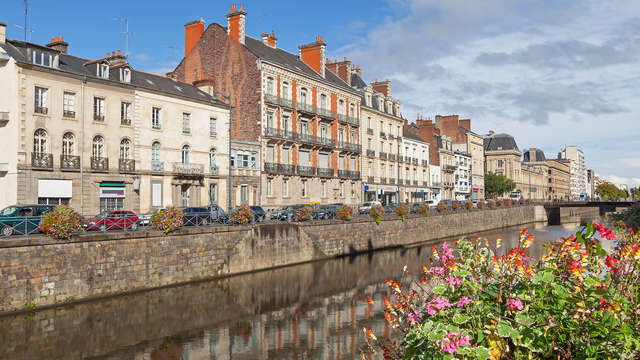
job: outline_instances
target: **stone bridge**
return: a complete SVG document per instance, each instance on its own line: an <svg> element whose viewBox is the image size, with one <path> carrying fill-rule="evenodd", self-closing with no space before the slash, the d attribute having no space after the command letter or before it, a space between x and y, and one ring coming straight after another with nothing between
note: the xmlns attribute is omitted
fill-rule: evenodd
<svg viewBox="0 0 640 360"><path fill-rule="evenodd" d="M630 201L590 201L588 202L547 202L543 203L544 208L550 225L557 225L569 222L578 222L583 223L599 217L603 217L608 213L625 210L634 203Z"/></svg>

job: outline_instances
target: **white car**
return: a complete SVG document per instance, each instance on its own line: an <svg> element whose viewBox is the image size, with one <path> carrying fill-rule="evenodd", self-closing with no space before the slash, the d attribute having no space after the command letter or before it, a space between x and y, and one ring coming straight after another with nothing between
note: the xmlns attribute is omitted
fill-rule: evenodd
<svg viewBox="0 0 640 360"><path fill-rule="evenodd" d="M359 208L359 212L360 214L364 214L368 213L373 206L377 205L381 205L382 204L378 201L369 201L371 202L366 202L362 204Z"/></svg>

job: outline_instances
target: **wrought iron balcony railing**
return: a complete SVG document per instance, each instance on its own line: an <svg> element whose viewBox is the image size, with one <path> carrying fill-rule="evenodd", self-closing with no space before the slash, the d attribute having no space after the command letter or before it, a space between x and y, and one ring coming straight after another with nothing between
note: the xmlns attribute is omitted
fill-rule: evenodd
<svg viewBox="0 0 640 360"><path fill-rule="evenodd" d="M338 121L346 123L351 125L358 126L359 126L359 120L351 116L346 115L342 114L338 114Z"/></svg>
<svg viewBox="0 0 640 360"><path fill-rule="evenodd" d="M75 118L75 111L71 111L65 110L63 112L63 117L70 118Z"/></svg>
<svg viewBox="0 0 640 360"><path fill-rule="evenodd" d="M317 175L321 177L333 177L334 175L334 170L329 168L318 168L317 171Z"/></svg>
<svg viewBox="0 0 640 360"><path fill-rule="evenodd" d="M370 183L374 183L375 181L374 177L372 176L368 176L367 180L369 184Z"/></svg>
<svg viewBox="0 0 640 360"><path fill-rule="evenodd" d="M103 122L105 118L104 115L94 114L93 117L94 121L98 121Z"/></svg>
<svg viewBox="0 0 640 360"><path fill-rule="evenodd" d="M80 168L80 156L68 155L61 155L60 158L60 167L61 169L70 170L79 170Z"/></svg>
<svg viewBox="0 0 640 360"><path fill-rule="evenodd" d="M100 157L91 157L91 168L92 170L101 171L108 171L109 167L109 163L108 158Z"/></svg>
<svg viewBox="0 0 640 360"><path fill-rule="evenodd" d="M48 153L44 153L34 152L32 154L32 163L31 163L33 168L44 169L49 169L49 170L53 169L53 158L52 154Z"/></svg>
<svg viewBox="0 0 640 360"><path fill-rule="evenodd" d="M381 177L380 180L380 184L387 184L387 178L383 177Z"/></svg>
<svg viewBox="0 0 640 360"><path fill-rule="evenodd" d="M164 172L164 162L160 161L152 160L151 163L151 171L154 172Z"/></svg>
<svg viewBox="0 0 640 360"><path fill-rule="evenodd" d="M366 150L366 153L368 157L375 157L375 150Z"/></svg>
<svg viewBox="0 0 640 360"><path fill-rule="evenodd" d="M119 159L119 171L122 172L134 172L135 170L135 160L131 159L121 159L123 158Z"/></svg>
<svg viewBox="0 0 640 360"><path fill-rule="evenodd" d="M264 164L265 172L273 174L277 174L292 175L295 173L295 169L293 165L286 164L268 163L268 162Z"/></svg>
<svg viewBox="0 0 640 360"><path fill-rule="evenodd" d="M390 154L392 153L388 154L388 159L392 161L395 161L396 157L395 154Z"/></svg>
<svg viewBox="0 0 640 360"><path fill-rule="evenodd" d="M211 166L210 164L209 169L209 174L212 175L219 175L219 170L218 166Z"/></svg>
<svg viewBox="0 0 640 360"><path fill-rule="evenodd" d="M307 176L315 176L316 174L316 169L315 167L300 165L298 165L297 168L297 173L298 175Z"/></svg>
<svg viewBox="0 0 640 360"><path fill-rule="evenodd" d="M367 133L368 135L372 135L374 134L374 130L370 128L367 129Z"/></svg>
<svg viewBox="0 0 640 360"><path fill-rule="evenodd" d="M293 101L288 99L269 94L265 94L265 101L273 104L293 109L294 107Z"/></svg>
<svg viewBox="0 0 640 360"><path fill-rule="evenodd" d="M178 174L187 175L203 175L204 171L204 164L197 164L177 162L173 162L173 172Z"/></svg>
<svg viewBox="0 0 640 360"><path fill-rule="evenodd" d="M315 110L317 110L317 114L321 116L322 117L329 119L333 119L332 120L336 118L335 113L328 109L325 109L320 107Z"/></svg>
<svg viewBox="0 0 640 360"><path fill-rule="evenodd" d="M422 166L428 166L428 161L426 160L422 160Z"/></svg>
<svg viewBox="0 0 640 360"><path fill-rule="evenodd" d="M413 157L412 162L414 165L418 165L418 160L420 159L414 158Z"/></svg>
<svg viewBox="0 0 640 360"><path fill-rule="evenodd" d="M48 113L48 109L47 107L35 106L34 109L34 113L36 113L46 115Z"/></svg>
<svg viewBox="0 0 640 360"><path fill-rule="evenodd" d="M312 105L300 102L299 102L297 103L296 104L296 108L297 110L309 113L316 114L317 112L316 107L312 106Z"/></svg>
<svg viewBox="0 0 640 360"><path fill-rule="evenodd" d="M382 159L386 159L388 158L387 153L383 152L379 152L379 158Z"/></svg>
<svg viewBox="0 0 640 360"><path fill-rule="evenodd" d="M389 180L389 184L393 185L395 184L395 180L396 179L392 178L387 179Z"/></svg>

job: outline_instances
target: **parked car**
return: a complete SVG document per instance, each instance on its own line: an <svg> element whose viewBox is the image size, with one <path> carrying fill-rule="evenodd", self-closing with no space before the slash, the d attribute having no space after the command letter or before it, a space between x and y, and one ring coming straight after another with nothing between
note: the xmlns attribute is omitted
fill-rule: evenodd
<svg viewBox="0 0 640 360"><path fill-rule="evenodd" d="M305 206L306 205L291 205L293 206L288 206L284 208L278 213L278 217L277 220L284 221L293 221L295 213L297 210Z"/></svg>
<svg viewBox="0 0 640 360"><path fill-rule="evenodd" d="M263 222L267 219L267 215L263 208L259 206L250 206L251 209L253 214L253 222L260 223L258 222Z"/></svg>
<svg viewBox="0 0 640 360"><path fill-rule="evenodd" d="M384 212L385 214L394 213L394 212L396 208L399 204L395 203L390 203L384 206Z"/></svg>
<svg viewBox="0 0 640 360"><path fill-rule="evenodd" d="M381 205L382 204L378 201L367 201L369 202L365 202L359 207L358 212L360 214L367 214L373 206L377 205Z"/></svg>
<svg viewBox="0 0 640 360"><path fill-rule="evenodd" d="M187 207L182 209L183 213L183 226L193 226L208 225L211 221L210 210L206 207Z"/></svg>
<svg viewBox="0 0 640 360"><path fill-rule="evenodd" d="M210 222L215 222L223 224L227 224L230 223L230 219L228 214L219 206L216 204L212 204L208 206L207 206L210 216Z"/></svg>
<svg viewBox="0 0 640 360"><path fill-rule="evenodd" d="M104 211L92 218L86 219L84 226L87 231L96 230L105 231L108 230L121 230L126 229L137 230L139 218L134 212L125 210L117 210L115 211Z"/></svg>
<svg viewBox="0 0 640 360"><path fill-rule="evenodd" d="M160 209L151 212L139 215L139 220L138 222L139 226L151 226L151 218L155 212L156 211L161 211L166 209Z"/></svg>
<svg viewBox="0 0 640 360"><path fill-rule="evenodd" d="M4 236L10 236L14 234L27 235L39 232L39 227L41 220L41 216L53 210L55 206L53 205L19 205L15 206L10 206L4 209L0 213L0 233Z"/></svg>
<svg viewBox="0 0 640 360"><path fill-rule="evenodd" d="M334 203L336 204L323 205L318 208L313 210L313 218L316 219L324 220L333 219L336 217L336 213L337 209L344 205L341 203Z"/></svg>

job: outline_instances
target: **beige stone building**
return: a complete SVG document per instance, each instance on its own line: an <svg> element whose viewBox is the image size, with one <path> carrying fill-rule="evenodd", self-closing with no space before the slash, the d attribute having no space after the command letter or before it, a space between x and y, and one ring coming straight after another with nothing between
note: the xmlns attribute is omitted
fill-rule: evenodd
<svg viewBox="0 0 640 360"><path fill-rule="evenodd" d="M401 201L414 203L427 201L432 199L432 195L430 171L429 154L430 150L429 143L424 141L418 136L408 132L403 135L403 162L400 183L404 185L401 188Z"/></svg>
<svg viewBox="0 0 640 360"><path fill-rule="evenodd" d="M571 174L570 169L571 165L570 160L562 159L551 159L546 161L548 168L547 200L554 201L565 201L569 200Z"/></svg>
<svg viewBox="0 0 640 360"><path fill-rule="evenodd" d="M9 120L0 129L7 150L0 154L0 180L0 186L5 189L0 200L0 207L18 203L68 204L84 214L95 214L102 210L127 209L138 213L171 205L184 206L209 204L212 198L211 189L222 189L225 185L226 163L225 140L217 134L223 134L228 112L223 104L197 88L162 77L136 71L127 64L125 57L113 52L98 60L81 59L67 54L68 43L56 37L46 46L19 41L7 40L0 35L0 82L7 91L0 98L0 113Z"/></svg>
<svg viewBox="0 0 640 360"><path fill-rule="evenodd" d="M453 150L452 142L450 137L442 135L438 135L437 138L439 157L439 163L441 170L442 192L442 200L456 200L455 191L455 173L458 168L458 163L456 160L455 154Z"/></svg>

